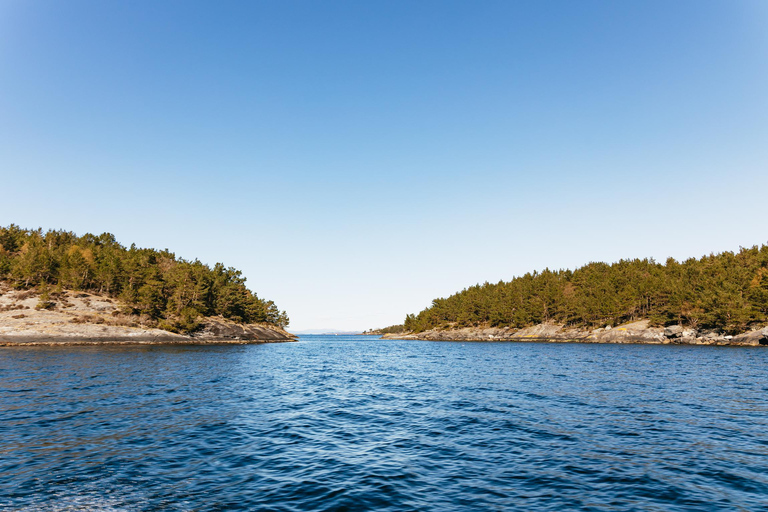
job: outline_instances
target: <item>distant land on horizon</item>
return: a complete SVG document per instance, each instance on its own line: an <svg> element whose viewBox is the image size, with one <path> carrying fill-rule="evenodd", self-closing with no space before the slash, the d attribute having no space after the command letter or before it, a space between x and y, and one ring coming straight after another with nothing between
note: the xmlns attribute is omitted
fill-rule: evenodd
<svg viewBox="0 0 768 512"><path fill-rule="evenodd" d="M304 330L289 331L293 334L300 335L350 335L361 334L362 331L356 330L325 329L302 329Z"/></svg>

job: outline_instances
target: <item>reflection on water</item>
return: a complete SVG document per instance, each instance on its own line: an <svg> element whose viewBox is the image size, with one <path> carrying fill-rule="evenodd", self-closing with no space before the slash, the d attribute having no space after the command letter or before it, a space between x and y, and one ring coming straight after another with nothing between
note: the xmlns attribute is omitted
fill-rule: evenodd
<svg viewBox="0 0 768 512"><path fill-rule="evenodd" d="M380 341L369 337L307 336L300 343L241 346L13 348L0 349L0 509L7 510L382 510L767 510L768 483L768 350L757 348L642 346L515 343L447 343Z"/></svg>

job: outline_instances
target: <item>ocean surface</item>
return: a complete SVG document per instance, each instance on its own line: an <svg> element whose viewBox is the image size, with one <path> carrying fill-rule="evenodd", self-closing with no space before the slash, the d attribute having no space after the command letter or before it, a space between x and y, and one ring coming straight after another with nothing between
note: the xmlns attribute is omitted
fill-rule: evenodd
<svg viewBox="0 0 768 512"><path fill-rule="evenodd" d="M768 348L680 346L389 341L359 336L305 336L297 343L235 346L177 346L0 348L0 510L87 511L192 511L225 510L324 511L581 510L585 511L768 510Z"/></svg>

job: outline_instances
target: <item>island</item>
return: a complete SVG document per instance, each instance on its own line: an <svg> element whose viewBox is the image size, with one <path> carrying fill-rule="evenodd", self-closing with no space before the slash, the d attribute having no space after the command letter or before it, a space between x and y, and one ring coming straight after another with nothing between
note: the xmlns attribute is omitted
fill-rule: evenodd
<svg viewBox="0 0 768 512"><path fill-rule="evenodd" d="M477 284L446 298L435 299L430 306L419 313L407 315L402 325L367 332L391 339L404 339L474 341L535 341L603 343L659 343L680 344L768 346L768 244L680 261L670 258L663 264L650 258L623 260L612 264L593 262L574 270L551 270L535 271L505 282Z"/></svg>
<svg viewBox="0 0 768 512"><path fill-rule="evenodd" d="M161 251L119 244L111 233L78 236L71 232L58 230L31 230L12 225L0 228L0 346L83 344L146 344L255 343L295 341L297 337L284 330L290 319L272 301L264 300L245 286L246 279L239 270L218 263L211 267L197 260L187 261L166 249Z"/></svg>

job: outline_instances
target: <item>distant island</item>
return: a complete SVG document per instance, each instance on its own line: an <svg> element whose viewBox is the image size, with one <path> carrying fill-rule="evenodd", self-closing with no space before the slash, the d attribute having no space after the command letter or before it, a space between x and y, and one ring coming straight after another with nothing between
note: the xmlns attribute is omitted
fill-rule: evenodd
<svg viewBox="0 0 768 512"><path fill-rule="evenodd" d="M0 345L80 343L239 343L293 341L296 337L284 330L290 319L271 301L262 299L247 288L241 272L218 262L213 268L196 260L187 262L168 251L122 246L111 233L78 236L72 232L31 230L12 225L0 228Z"/></svg>
<svg viewBox="0 0 768 512"><path fill-rule="evenodd" d="M575 270L546 270L526 274L510 281L472 286L447 298L434 299L431 306L417 314L407 314L403 325L367 332L398 339L458 340L569 341L616 343L673 343L729 345L768 345L768 246L763 245L678 262L670 257L663 265L651 259L622 260L614 264L590 263Z"/></svg>

